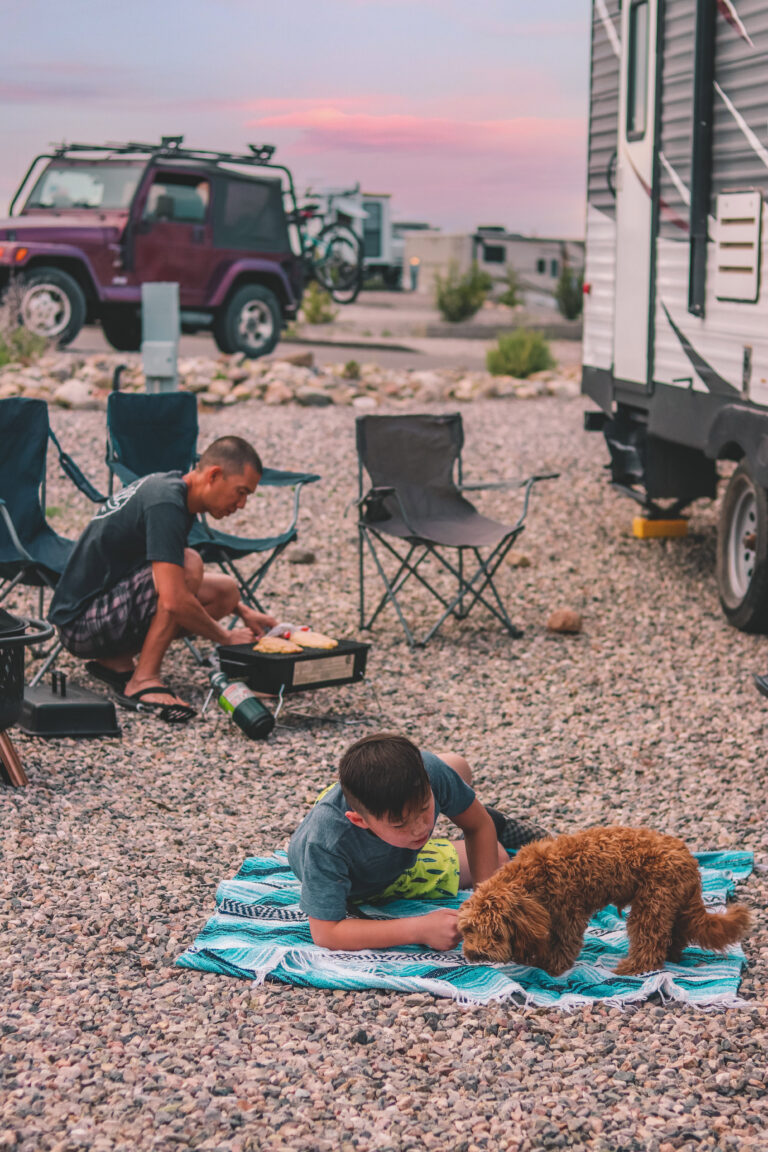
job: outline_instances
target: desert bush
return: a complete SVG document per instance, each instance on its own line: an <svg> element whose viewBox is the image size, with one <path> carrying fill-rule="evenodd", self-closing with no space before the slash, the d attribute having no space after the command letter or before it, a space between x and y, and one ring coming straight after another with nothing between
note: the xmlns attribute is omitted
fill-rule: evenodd
<svg viewBox="0 0 768 1152"><path fill-rule="evenodd" d="M486 299L492 286L491 277L474 263L468 272L461 274L455 262L450 262L445 276L435 275L436 304L443 318L451 322L459 322L470 318L475 315Z"/></svg>
<svg viewBox="0 0 768 1152"><path fill-rule="evenodd" d="M338 313L338 309L334 307L330 294L323 289L316 282L312 282L308 286L304 294L302 305L303 319L310 324L322 324L331 323Z"/></svg>
<svg viewBox="0 0 768 1152"><path fill-rule="evenodd" d="M361 373L360 365L356 360L352 359L345 363L341 375L344 379L353 380L359 380Z"/></svg>
<svg viewBox="0 0 768 1152"><path fill-rule="evenodd" d="M0 366L13 362L30 363L42 356L48 348L48 342L40 335L31 331L20 324L21 293L18 285L11 283L0 302Z"/></svg>
<svg viewBox="0 0 768 1152"><path fill-rule="evenodd" d="M510 333L499 335L496 347L489 349L486 355L487 370L494 375L508 375L524 378L538 371L554 367L555 362L551 353L548 342L540 332L522 328Z"/></svg>
<svg viewBox="0 0 768 1152"><path fill-rule="evenodd" d="M560 312L563 317L570 320L576 318L581 315L583 308L583 272L575 273L569 264L564 262L555 291L555 297Z"/></svg>
<svg viewBox="0 0 768 1152"><path fill-rule="evenodd" d="M523 302L523 293L520 285L518 276L513 266L508 265L505 278L506 286L505 290L499 298L499 302L508 306L513 307Z"/></svg>

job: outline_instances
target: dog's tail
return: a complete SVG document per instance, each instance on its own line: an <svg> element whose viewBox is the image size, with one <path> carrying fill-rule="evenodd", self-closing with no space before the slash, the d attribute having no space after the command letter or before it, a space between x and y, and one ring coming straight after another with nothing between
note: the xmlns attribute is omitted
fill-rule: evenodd
<svg viewBox="0 0 768 1152"><path fill-rule="evenodd" d="M685 911L686 927L689 941L709 950L720 951L741 939L748 930L751 920L749 910L743 905L737 904L730 907L723 913L708 912L698 891L693 897Z"/></svg>

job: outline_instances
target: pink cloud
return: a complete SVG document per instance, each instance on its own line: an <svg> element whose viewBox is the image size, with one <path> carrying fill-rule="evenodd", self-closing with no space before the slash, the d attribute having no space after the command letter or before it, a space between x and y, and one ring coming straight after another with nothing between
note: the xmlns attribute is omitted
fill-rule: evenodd
<svg viewBox="0 0 768 1152"><path fill-rule="evenodd" d="M449 151L466 156L503 152L513 149L523 149L527 155L545 155L553 149L572 151L574 138L580 141L583 134L583 122L577 118L548 119L522 118L503 120L458 121L453 119L395 114L373 114L347 111L337 105L321 105L307 100L295 106L249 121L249 126L295 132L299 152L306 153L331 151L385 151L402 154L444 153Z"/></svg>

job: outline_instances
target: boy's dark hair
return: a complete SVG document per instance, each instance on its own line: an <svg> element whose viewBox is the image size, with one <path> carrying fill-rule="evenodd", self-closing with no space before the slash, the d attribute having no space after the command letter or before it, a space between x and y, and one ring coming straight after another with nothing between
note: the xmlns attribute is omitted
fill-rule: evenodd
<svg viewBox="0 0 768 1152"><path fill-rule="evenodd" d="M363 815L367 813L377 818L386 817L399 820L414 807L428 798L431 787L419 750L408 738L395 733L379 733L364 737L348 748L342 757L339 768L339 780L349 807Z"/></svg>
<svg viewBox="0 0 768 1152"><path fill-rule="evenodd" d="M211 443L202 454L197 465L198 469L202 470L212 465L219 465L227 475L243 474L246 467L252 467L260 476L264 473L260 457L250 443L238 436L231 435L218 438Z"/></svg>

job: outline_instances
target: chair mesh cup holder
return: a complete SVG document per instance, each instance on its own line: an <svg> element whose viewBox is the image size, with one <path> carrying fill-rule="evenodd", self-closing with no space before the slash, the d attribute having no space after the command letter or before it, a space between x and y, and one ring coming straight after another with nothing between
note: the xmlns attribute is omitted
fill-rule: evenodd
<svg viewBox="0 0 768 1152"><path fill-rule="evenodd" d="M24 696L24 647L51 638L54 632L53 626L41 620L17 617L0 608L0 777L15 786L21 786L27 781L17 753L6 730L16 723L21 712Z"/></svg>

